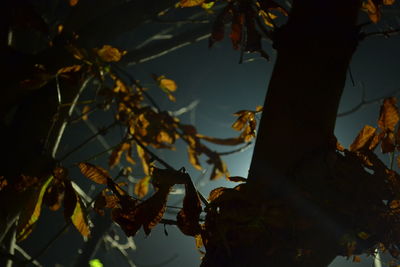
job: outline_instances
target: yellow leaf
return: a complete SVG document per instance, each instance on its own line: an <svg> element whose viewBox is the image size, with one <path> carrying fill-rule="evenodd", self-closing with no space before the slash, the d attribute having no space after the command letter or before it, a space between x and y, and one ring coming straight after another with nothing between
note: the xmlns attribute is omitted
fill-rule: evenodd
<svg viewBox="0 0 400 267"><path fill-rule="evenodd" d="M136 145L138 155L141 160L143 170L146 176L150 175L150 170L149 157L145 151L140 145Z"/></svg>
<svg viewBox="0 0 400 267"><path fill-rule="evenodd" d="M200 6L206 1L204 0L180 0L179 5L181 7L189 7Z"/></svg>
<svg viewBox="0 0 400 267"><path fill-rule="evenodd" d="M206 10L208 10L212 8L215 4L215 3L213 0L212 2L204 3L204 1L201 5L202 8Z"/></svg>
<svg viewBox="0 0 400 267"><path fill-rule="evenodd" d="M18 221L17 232L17 240L20 241L25 239L32 231L34 225L39 218L41 211L42 201L43 203L43 197L45 193L47 188L52 180L53 180L54 176L49 176L41 185L38 190L37 188L32 188L33 191L28 202L26 204L25 209L21 213L20 217Z"/></svg>
<svg viewBox="0 0 400 267"><path fill-rule="evenodd" d="M176 91L177 87L177 85L175 81L170 79L168 79L163 75L162 75L157 78L158 84L159 87L165 91L165 90L171 92L172 92Z"/></svg>
<svg viewBox="0 0 400 267"><path fill-rule="evenodd" d="M138 183L136 183L134 188L134 192L139 198L143 198L146 194L147 195L149 188L149 184L151 177L149 176L145 176L145 177L141 179Z"/></svg>
<svg viewBox="0 0 400 267"><path fill-rule="evenodd" d="M103 47L99 49L95 49L95 51L101 60L105 62L117 62L121 60L122 56L126 54L128 52L126 51L120 50L109 45L103 45Z"/></svg>
<svg viewBox="0 0 400 267"><path fill-rule="evenodd" d="M195 240L196 248L198 248L198 249L204 246L203 241L201 235L202 234L199 234L194 236Z"/></svg>
<svg viewBox="0 0 400 267"><path fill-rule="evenodd" d="M377 129L373 127L368 125L365 125L361 131L359 133L353 142L350 146L350 151L356 151L361 149L365 147L365 146L369 146L375 134L376 130Z"/></svg>
<svg viewBox="0 0 400 267"><path fill-rule="evenodd" d="M78 195L76 195L77 199L76 203L75 208L71 216L71 220L74 225L79 232L80 232L82 236L87 237L89 236L90 232L89 223L88 225L87 215L85 211L86 210L84 205L81 199Z"/></svg>
<svg viewBox="0 0 400 267"><path fill-rule="evenodd" d="M104 169L98 166L93 165L89 163L82 162L78 164L78 166L83 175L95 182L101 184L107 184L108 180L110 177L110 175L107 170Z"/></svg>

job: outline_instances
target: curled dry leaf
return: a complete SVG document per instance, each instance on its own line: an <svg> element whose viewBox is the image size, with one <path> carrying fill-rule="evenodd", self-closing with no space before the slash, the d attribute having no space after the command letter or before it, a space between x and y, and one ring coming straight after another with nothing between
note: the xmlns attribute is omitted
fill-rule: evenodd
<svg viewBox="0 0 400 267"><path fill-rule="evenodd" d="M60 74L72 72L77 72L81 70L82 66L83 65L74 65L70 66L64 67L58 70L57 72L58 76Z"/></svg>
<svg viewBox="0 0 400 267"><path fill-rule="evenodd" d="M363 149L369 147L375 135L376 130L377 129L373 127L368 125L365 125L359 133L353 142L350 146L350 151L355 151Z"/></svg>
<svg viewBox="0 0 400 267"><path fill-rule="evenodd" d="M114 149L109 158L109 167L112 168L119 164L123 152L129 152L131 148L131 144L129 143L124 142Z"/></svg>
<svg viewBox="0 0 400 267"><path fill-rule="evenodd" d="M106 185L108 181L109 178L111 177L107 170L103 169L104 168L88 163L82 162L78 164L78 166L82 174L86 177L99 184L102 184Z"/></svg>
<svg viewBox="0 0 400 267"><path fill-rule="evenodd" d="M138 155L141 160L143 170L145 175L150 175L150 158L148 154L146 152L140 145L136 145Z"/></svg>
<svg viewBox="0 0 400 267"><path fill-rule="evenodd" d="M192 166L198 170L202 170L202 168L199 160L198 155L195 149L194 149L190 146L188 146L188 155L189 161L192 165Z"/></svg>

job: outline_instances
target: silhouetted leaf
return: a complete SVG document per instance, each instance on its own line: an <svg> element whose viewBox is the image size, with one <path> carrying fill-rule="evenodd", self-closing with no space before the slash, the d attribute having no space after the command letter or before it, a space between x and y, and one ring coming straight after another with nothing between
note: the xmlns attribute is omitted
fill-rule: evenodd
<svg viewBox="0 0 400 267"><path fill-rule="evenodd" d="M83 175L95 182L97 183L106 185L107 183L108 178L110 178L110 175L107 170L106 170L101 167L93 165L89 163L82 162L78 164L78 166Z"/></svg>
<svg viewBox="0 0 400 267"><path fill-rule="evenodd" d="M168 169L162 169L154 167L153 166L151 175L153 184L159 186L172 186L176 184L187 184L189 181L190 177L186 172L178 170Z"/></svg>
<svg viewBox="0 0 400 267"><path fill-rule="evenodd" d="M229 176L231 177L227 177L227 181L228 180L232 182L247 182L247 179L243 177L237 176Z"/></svg>
<svg viewBox="0 0 400 267"><path fill-rule="evenodd" d="M179 212L177 216L177 225L181 232L186 235L195 236L200 234L201 228L199 222L199 217L202 210L200 200L197 192L192 183L186 183L185 186L185 196L183 202L183 208Z"/></svg>

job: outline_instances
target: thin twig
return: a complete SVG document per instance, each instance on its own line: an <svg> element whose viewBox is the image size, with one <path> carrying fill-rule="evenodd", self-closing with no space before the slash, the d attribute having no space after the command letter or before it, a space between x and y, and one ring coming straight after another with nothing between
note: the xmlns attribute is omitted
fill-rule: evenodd
<svg viewBox="0 0 400 267"><path fill-rule="evenodd" d="M252 142L249 142L247 143L241 147L230 151L222 152L218 152L217 154L221 156L224 156L233 154L242 152L248 149L251 144L252 146Z"/></svg>
<svg viewBox="0 0 400 267"><path fill-rule="evenodd" d="M388 97L397 95L400 93L400 89L397 89L388 94L387 94L384 96L379 97L369 100L365 100L365 98L363 97L362 98L359 104L358 104L349 110L344 112L341 112L337 114L337 117L343 117L354 113L359 110L363 107L370 104L376 103ZM363 92L363 96L364 95L365 92Z"/></svg>
<svg viewBox="0 0 400 267"><path fill-rule="evenodd" d="M98 129L100 130L95 134L91 136L84 141L80 144L68 152L63 156L59 159L59 161L63 161L67 158L72 154L77 151L83 147L88 143L98 136L98 135L103 134L108 130L115 126L117 123L116 121L114 122L108 126L102 129Z"/></svg>
<svg viewBox="0 0 400 267"><path fill-rule="evenodd" d="M398 28L394 29L392 29L384 31L378 31L365 33L365 32L360 33L360 40L364 40L369 37L380 36L384 36L382 37L388 38L395 35L400 34L400 29Z"/></svg>

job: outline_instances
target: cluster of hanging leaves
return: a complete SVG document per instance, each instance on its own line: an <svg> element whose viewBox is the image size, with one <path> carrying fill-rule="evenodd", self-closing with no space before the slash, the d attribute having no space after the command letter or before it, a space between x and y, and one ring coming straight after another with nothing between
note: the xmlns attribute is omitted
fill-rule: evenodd
<svg viewBox="0 0 400 267"><path fill-rule="evenodd" d="M362 3L362 10L368 14L368 16L373 23L378 23L381 18L381 10L382 6L386 6L393 5L395 1L396 0L367 0Z"/></svg>
<svg viewBox="0 0 400 267"><path fill-rule="evenodd" d="M8 182L6 178L2 177L0 191L3 197L10 194L18 197L17 203L21 202L23 206L17 225L17 240L21 241L27 238L35 226L40 216L43 204L53 211L58 211L62 206L64 209L64 216L67 221L72 223L82 236L86 237L90 236L90 232L85 201L80 194L76 191L70 178L69 178L67 169L60 167L56 167L50 175L40 178L22 175L18 179L14 179Z"/></svg>
<svg viewBox="0 0 400 267"><path fill-rule="evenodd" d="M94 208L97 213L104 215L106 209L111 209L112 220L119 224L127 236L134 236L141 227L148 236L155 226L162 221L166 206L168 195L174 185L181 184L185 185L186 190L182 208L177 216L177 225L183 233L193 236L200 234L199 216L202 210L200 200L198 194L191 181L190 177L184 170L160 169L152 166L150 175L147 182L151 182L154 188L154 192L151 196L144 200L140 200L131 196L114 181L106 170L98 166L83 162L78 164L82 174L94 182L106 186L97 196L94 203Z"/></svg>
<svg viewBox="0 0 400 267"><path fill-rule="evenodd" d="M279 15L287 16L288 12L285 8L273 0L260 0L255 2L251 1L246 1L237 0L233 1L226 1L227 3L223 9L217 16L214 23L209 41L209 47L212 47L216 43L224 39L226 25L230 25L230 31L229 35L234 49L250 53L257 52L264 58L269 59L269 55L262 49L261 38L262 40L263 31L268 31L268 28L272 29L276 27L274 21ZM179 2L181 7L203 6L207 3L213 1L203 1L183 0Z"/></svg>

